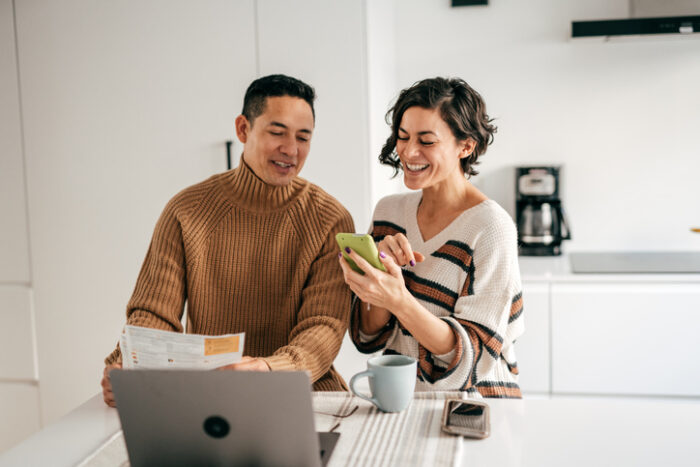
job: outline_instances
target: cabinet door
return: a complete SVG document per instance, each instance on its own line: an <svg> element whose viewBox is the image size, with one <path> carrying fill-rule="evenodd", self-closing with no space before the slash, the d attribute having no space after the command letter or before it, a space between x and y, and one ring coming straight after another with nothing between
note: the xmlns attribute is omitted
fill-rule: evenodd
<svg viewBox="0 0 700 467"><path fill-rule="evenodd" d="M38 390L35 384L0 382L0 426L0 453L17 444L40 429L39 403Z"/></svg>
<svg viewBox="0 0 700 467"><path fill-rule="evenodd" d="M29 282L29 265L24 174L21 137L19 95L13 16L12 0L0 0L0 220L0 282Z"/></svg>
<svg viewBox="0 0 700 467"><path fill-rule="evenodd" d="M0 381L19 380L26 382L36 380L34 332L31 305L31 290L26 287L10 285L0 285L0 336Z"/></svg>
<svg viewBox="0 0 700 467"><path fill-rule="evenodd" d="M700 341L698 334L700 327L700 284L687 283L649 284L638 283L590 284L552 284L552 320L553 392L643 395L700 396Z"/></svg>
<svg viewBox="0 0 700 467"><path fill-rule="evenodd" d="M523 392L541 393L550 391L550 353L549 330L549 285L545 283L523 283L523 316L525 324L525 332L516 342L515 346L520 374L519 382Z"/></svg>

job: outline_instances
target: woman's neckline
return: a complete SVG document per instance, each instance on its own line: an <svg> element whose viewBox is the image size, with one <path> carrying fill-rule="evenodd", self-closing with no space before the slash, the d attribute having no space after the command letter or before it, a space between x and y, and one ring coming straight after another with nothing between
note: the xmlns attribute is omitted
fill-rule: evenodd
<svg viewBox="0 0 700 467"><path fill-rule="evenodd" d="M443 245L447 240L448 232L451 232L456 225L465 217L493 202L491 199L487 198L471 206L460 213L446 226L433 236L427 239L424 238L418 223L418 209L422 200L422 192L418 191L412 196L406 207L406 216L408 220L407 230L414 232L412 245L417 242L414 249L425 255L429 255Z"/></svg>

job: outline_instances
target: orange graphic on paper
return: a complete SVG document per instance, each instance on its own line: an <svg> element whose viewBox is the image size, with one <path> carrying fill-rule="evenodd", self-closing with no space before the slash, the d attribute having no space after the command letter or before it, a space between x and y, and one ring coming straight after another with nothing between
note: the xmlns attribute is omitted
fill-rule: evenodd
<svg viewBox="0 0 700 467"><path fill-rule="evenodd" d="M205 348L204 353L206 356L227 353L239 352L239 336L230 336L232 337L214 338L205 338L204 343Z"/></svg>

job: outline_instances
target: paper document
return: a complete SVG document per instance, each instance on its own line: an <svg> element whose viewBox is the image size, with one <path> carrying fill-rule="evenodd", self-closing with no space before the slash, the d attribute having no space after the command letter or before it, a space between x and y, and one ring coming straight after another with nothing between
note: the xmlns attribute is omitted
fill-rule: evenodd
<svg viewBox="0 0 700 467"><path fill-rule="evenodd" d="M184 334L159 330L136 326L126 325L120 339L123 367L134 369L200 369L205 370L212 369L241 361L244 345L245 333L210 336L194 334Z"/></svg>

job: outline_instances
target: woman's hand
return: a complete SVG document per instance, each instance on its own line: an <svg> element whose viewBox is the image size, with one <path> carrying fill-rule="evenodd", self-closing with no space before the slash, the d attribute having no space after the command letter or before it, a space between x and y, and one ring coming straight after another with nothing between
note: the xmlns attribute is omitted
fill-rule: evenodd
<svg viewBox="0 0 700 467"><path fill-rule="evenodd" d="M377 246L379 250L392 257L396 264L400 266L404 266L408 264L413 267L417 262L421 262L426 258L420 253L414 252L408 240L404 234L399 233L395 235L387 235L379 242Z"/></svg>
<svg viewBox="0 0 700 467"><path fill-rule="evenodd" d="M405 285L401 270L393 258L380 250L380 260L388 272L384 272L371 266L366 260L350 248L346 248L346 253L366 274L362 275L354 271L340 253L339 260L344 275L344 279L351 289L364 303L368 303L376 307L383 308L393 313L396 310L400 310L404 302L410 295Z"/></svg>
<svg viewBox="0 0 700 467"><path fill-rule="evenodd" d="M406 288L401 269L392 257L380 250L380 260L388 272L383 272L373 267L357 253L348 248L346 252L349 256L365 274L362 275L352 270L343 256L339 253L339 260L344 276L345 281L351 289L363 302L371 304L376 311L389 312L394 315L419 343L435 354L440 355L447 353L455 347L457 338L449 324L434 315L419 303ZM382 324L386 323L389 319L382 319L379 327L373 326L369 333L378 332Z"/></svg>

